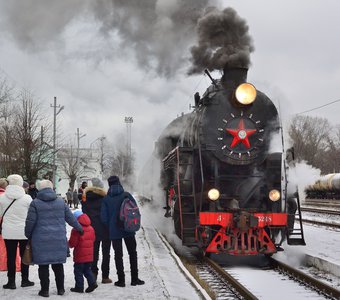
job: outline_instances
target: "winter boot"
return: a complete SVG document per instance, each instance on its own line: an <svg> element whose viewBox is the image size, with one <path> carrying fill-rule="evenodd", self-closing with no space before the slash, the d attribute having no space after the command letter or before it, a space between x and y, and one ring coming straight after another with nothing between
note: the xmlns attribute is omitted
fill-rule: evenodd
<svg viewBox="0 0 340 300"><path fill-rule="evenodd" d="M21 283L21 287L27 287L34 286L34 282L30 281L27 279L23 279Z"/></svg>
<svg viewBox="0 0 340 300"><path fill-rule="evenodd" d="M131 283L132 286L143 285L146 283L144 281L137 278L137 279L132 280Z"/></svg>
<svg viewBox="0 0 340 300"><path fill-rule="evenodd" d="M47 290L40 290L38 294L40 296L45 297L49 297L49 291Z"/></svg>
<svg viewBox="0 0 340 300"><path fill-rule="evenodd" d="M73 287L75 288L71 288L70 291L78 293L83 293L84 292L83 288L77 287Z"/></svg>
<svg viewBox="0 0 340 300"><path fill-rule="evenodd" d="M57 292L58 295L64 295L65 291L65 289L61 288L63 289L58 289Z"/></svg>
<svg viewBox="0 0 340 300"><path fill-rule="evenodd" d="M107 277L108 278L102 278L102 282L103 284L107 284L112 283L112 280L111 279Z"/></svg>
<svg viewBox="0 0 340 300"><path fill-rule="evenodd" d="M123 281L119 280L115 282L114 285L120 287L125 287L125 281Z"/></svg>
<svg viewBox="0 0 340 300"><path fill-rule="evenodd" d="M4 289L16 289L16 287L15 278L8 278L8 283L4 285L3 286Z"/></svg>
<svg viewBox="0 0 340 300"><path fill-rule="evenodd" d="M86 288L85 292L88 293L89 293L93 291L98 287L97 283L95 283L91 285L87 288Z"/></svg>
<svg viewBox="0 0 340 300"><path fill-rule="evenodd" d="M124 273L119 275L118 276L118 281L115 282L114 285L120 287L125 287L125 277Z"/></svg>

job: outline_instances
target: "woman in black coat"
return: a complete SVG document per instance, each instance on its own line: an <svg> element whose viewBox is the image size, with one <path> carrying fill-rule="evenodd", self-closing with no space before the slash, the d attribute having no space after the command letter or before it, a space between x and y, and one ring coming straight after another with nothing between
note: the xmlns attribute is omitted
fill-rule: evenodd
<svg viewBox="0 0 340 300"><path fill-rule="evenodd" d="M98 274L98 264L99 252L100 244L102 244L102 262L101 266L102 276L102 283L112 283L112 281L109 277L110 253L110 242L108 228L101 221L101 206L103 197L106 195L106 191L104 188L103 182L97 178L92 178L92 187L86 187L84 191L85 197L83 197L82 207L82 211L88 215L91 220L91 224L95 231L96 239L94 245L94 258L91 269L96 278Z"/></svg>

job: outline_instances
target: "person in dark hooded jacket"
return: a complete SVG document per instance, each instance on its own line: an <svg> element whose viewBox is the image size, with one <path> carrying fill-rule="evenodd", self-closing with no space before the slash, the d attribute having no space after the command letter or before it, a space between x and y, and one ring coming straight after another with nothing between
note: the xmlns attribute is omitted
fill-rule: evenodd
<svg viewBox="0 0 340 300"><path fill-rule="evenodd" d="M91 221L89 217L81 211L78 210L74 212L74 215L82 226L84 232L82 236L76 229L72 229L70 238L69 243L70 248L74 248L73 258L74 264L75 287L70 289L72 292L83 293L84 291L84 280L83 275L87 279L88 287L85 291L87 293L94 291L98 286L94 277L91 270L91 266L93 259L93 255L95 236L95 231L91 225Z"/></svg>
<svg viewBox="0 0 340 300"><path fill-rule="evenodd" d="M66 261L67 253L67 249L66 222L81 233L83 233L83 229L74 216L67 205L62 198L57 196L53 188L52 182L48 180L43 180L38 182L38 192L36 198L31 202L26 219L25 232L26 237L31 240L32 248L33 263L39 265L38 271L41 287L39 295L43 297L49 297L49 266L51 263L53 272L54 271L58 295L62 295L65 293L64 284L64 272L63 265Z"/></svg>
<svg viewBox="0 0 340 300"><path fill-rule="evenodd" d="M117 176L112 176L108 178L109 189L107 195L103 200L101 211L101 218L103 223L109 226L109 235L115 255L115 263L117 271L118 280L114 285L121 287L125 287L125 277L123 259L122 238L124 241L129 255L131 275L131 286L142 285L146 282L138 278L138 266L136 245L135 232L128 232L121 228L118 219L120 208L125 197L129 197L132 201L136 201L130 193L125 192Z"/></svg>
<svg viewBox="0 0 340 300"><path fill-rule="evenodd" d="M91 224L95 231L96 237L94 244L94 257L91 268L93 274L97 279L98 271L98 264L100 244L102 245L102 262L101 266L102 276L102 283L112 283L112 281L109 277L110 254L110 250L111 242L109 238L109 233L107 225L103 224L100 216L101 212L102 200L106 195L106 191L103 182L98 178L92 178L92 187L86 187L83 194L82 209L83 213L87 214L91 220Z"/></svg>

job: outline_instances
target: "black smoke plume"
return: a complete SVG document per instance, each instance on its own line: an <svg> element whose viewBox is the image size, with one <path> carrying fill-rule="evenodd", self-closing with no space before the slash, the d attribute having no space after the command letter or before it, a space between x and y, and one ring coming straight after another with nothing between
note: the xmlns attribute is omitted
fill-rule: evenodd
<svg viewBox="0 0 340 300"><path fill-rule="evenodd" d="M226 67L239 67L248 68L250 64L250 53L254 51L254 47L252 43L252 39L248 32L248 27L245 20L241 19L233 8L227 8L221 11L214 7L209 7L206 11L203 17L199 19L197 27L198 41L198 45L191 48L192 59L191 59L192 65L187 74L201 73L206 69L211 70L222 70Z"/></svg>

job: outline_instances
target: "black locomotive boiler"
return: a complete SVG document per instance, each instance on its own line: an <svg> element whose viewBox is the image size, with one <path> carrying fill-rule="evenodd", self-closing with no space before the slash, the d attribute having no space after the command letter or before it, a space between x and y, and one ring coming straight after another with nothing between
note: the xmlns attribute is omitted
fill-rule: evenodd
<svg viewBox="0 0 340 300"><path fill-rule="evenodd" d="M287 238L288 244L304 245L302 222L294 222L295 215L301 213L297 193L288 193L286 170L288 164L283 157L282 142L278 137L281 133L278 111L270 99L251 84L246 82L247 68L225 68L221 80L212 79L212 83L201 98L196 92L194 112L178 117L166 127L156 144L155 153L162 162L161 169L161 186L165 193L165 216L173 218L176 233L184 245L198 247L205 253L225 253L236 255L272 254L279 250L283 241ZM280 141L281 151L273 151L273 140Z"/></svg>

